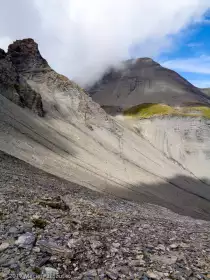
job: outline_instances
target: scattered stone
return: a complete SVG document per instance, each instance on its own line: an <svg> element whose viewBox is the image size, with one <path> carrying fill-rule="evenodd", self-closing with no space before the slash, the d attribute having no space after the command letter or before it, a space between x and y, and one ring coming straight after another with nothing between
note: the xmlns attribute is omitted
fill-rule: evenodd
<svg viewBox="0 0 210 280"><path fill-rule="evenodd" d="M100 248L104 245L99 241L92 241L91 246L92 250L95 250Z"/></svg>
<svg viewBox="0 0 210 280"><path fill-rule="evenodd" d="M33 248L33 251L37 253L39 253L41 251L39 247L37 246Z"/></svg>
<svg viewBox="0 0 210 280"><path fill-rule="evenodd" d="M79 239L73 239L73 238L69 240L67 244L67 246L71 249L75 248L77 246L78 240Z"/></svg>
<svg viewBox="0 0 210 280"><path fill-rule="evenodd" d="M58 245L52 242L49 242L45 240L40 240L35 243L39 246L41 251L50 254L55 254L62 255L66 257L71 258L73 257L73 255L72 251L67 250L66 248L62 246L58 246Z"/></svg>
<svg viewBox="0 0 210 280"><path fill-rule="evenodd" d="M15 234L19 232L19 230L15 227L11 227L9 230L10 235L11 234Z"/></svg>
<svg viewBox="0 0 210 280"><path fill-rule="evenodd" d="M179 245L177 244L171 244L169 247L172 249L177 249Z"/></svg>
<svg viewBox="0 0 210 280"><path fill-rule="evenodd" d="M117 280L119 277L119 273L118 275L117 271L112 271L108 270L110 271L106 271L106 275L111 279L113 280Z"/></svg>
<svg viewBox="0 0 210 280"><path fill-rule="evenodd" d="M171 265L177 262L178 258L177 256L173 255L160 255L162 256L157 255L153 255L152 257L151 255L151 260L154 261L156 261L163 264L167 265Z"/></svg>
<svg viewBox="0 0 210 280"><path fill-rule="evenodd" d="M112 243L112 246L116 248L119 248L121 246L120 243Z"/></svg>
<svg viewBox="0 0 210 280"><path fill-rule="evenodd" d="M47 278L45 279L56 279L56 278L59 274L58 270L55 269L50 267L44 267L43 272L43 276Z"/></svg>
<svg viewBox="0 0 210 280"><path fill-rule="evenodd" d="M6 250L10 245L9 243L5 242L6 243L2 243L0 246L0 252L2 252Z"/></svg>
<svg viewBox="0 0 210 280"><path fill-rule="evenodd" d="M21 248L26 248L24 249L31 248L32 248L35 243L36 239L36 236L32 233L28 233L30 232L26 233L20 236L15 243L17 245Z"/></svg>
<svg viewBox="0 0 210 280"><path fill-rule="evenodd" d="M160 277L159 273L151 271L148 271L147 273L147 277L148 277L155 280L160 280L161 279L161 275Z"/></svg>
<svg viewBox="0 0 210 280"><path fill-rule="evenodd" d="M156 248L158 250L165 251L166 249L166 248L163 244L159 244Z"/></svg>
<svg viewBox="0 0 210 280"><path fill-rule="evenodd" d="M85 280L90 279L96 279L96 278L98 275L97 271L94 269L95 270L90 270L84 273L83 276L85 277L81 278Z"/></svg>
<svg viewBox="0 0 210 280"><path fill-rule="evenodd" d="M49 255L45 257L40 259L37 263L37 267L42 267L44 265L51 259Z"/></svg>

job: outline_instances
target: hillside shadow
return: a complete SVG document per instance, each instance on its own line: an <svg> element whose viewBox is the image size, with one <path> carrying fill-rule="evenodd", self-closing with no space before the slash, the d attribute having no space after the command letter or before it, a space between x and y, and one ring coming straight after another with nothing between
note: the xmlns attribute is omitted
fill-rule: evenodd
<svg viewBox="0 0 210 280"><path fill-rule="evenodd" d="M210 220L210 186L202 180L185 176L180 175L169 179L168 181L162 183L152 184L141 184L131 187L126 190L120 191L119 190L115 191L115 195L131 200L142 203L150 203L164 207L178 214L192 217L198 219Z"/></svg>
<svg viewBox="0 0 210 280"><path fill-rule="evenodd" d="M185 176L178 176L171 178L168 182L153 184L139 184L135 186L119 187L114 187L110 184L106 184L100 185L100 189L103 189L103 193L97 192L77 184L71 182L48 173L33 166L23 161L2 152L0 152L0 184L3 185L9 184L26 186L28 190L33 190L33 192L41 192L40 191L53 194L54 192L59 191L60 195L71 195L76 194L80 197L93 201L97 201L103 199L104 203L104 207L108 206L112 203L113 208L117 208L118 198L129 201L133 201L142 205L147 203L157 205L168 209L178 214L191 217L197 219L207 220L210 221L210 186L199 180ZM62 178L62 169L60 175ZM110 202L110 198L114 199ZM168 213L164 211L161 213ZM162 211L160 207L160 212Z"/></svg>

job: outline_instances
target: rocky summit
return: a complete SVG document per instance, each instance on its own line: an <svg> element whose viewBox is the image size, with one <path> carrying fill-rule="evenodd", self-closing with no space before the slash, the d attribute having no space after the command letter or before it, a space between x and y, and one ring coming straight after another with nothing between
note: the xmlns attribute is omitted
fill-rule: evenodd
<svg viewBox="0 0 210 280"><path fill-rule="evenodd" d="M210 156L210 124L208 117L188 116L157 116L147 119L108 115L101 107L103 102L96 103L86 91L69 79L55 72L41 55L37 43L31 39L17 40L8 47L8 52L0 51L0 280L20 279L122 279L161 280L210 279ZM131 65L133 70L137 71L133 80L131 71L124 69L123 79L119 70L113 70L112 74L103 79L103 88L120 80L123 97L119 97L120 103L113 102L114 106L135 105L146 101L129 99L133 92L136 96L141 83L137 78L140 67L144 88L147 77L152 73L151 92L145 89L145 96L153 98L157 89L157 98L165 99L166 95L161 97L162 90L161 83L164 78L167 82L164 88L169 89L172 81L174 86L167 94L170 105L191 102L208 105L208 97L173 72L163 69L151 59L142 59ZM123 94L128 91L127 77L132 80L129 86L130 96ZM107 94L108 105L113 103ZM174 92L179 92L175 99Z"/></svg>
<svg viewBox="0 0 210 280"><path fill-rule="evenodd" d="M186 104L209 104L210 102L209 98L199 89L194 86L176 72L161 66L160 64L149 58L140 58L136 60L130 60L123 63L119 69L111 69L94 85L88 89L94 101L98 102L106 110L112 113L116 113L124 109L144 103L162 103L174 106L182 106Z"/></svg>
<svg viewBox="0 0 210 280"><path fill-rule="evenodd" d="M0 93L13 102L18 105L23 107L27 107L36 113L40 116L43 116L44 114L42 103L41 95L33 90L24 78L24 75L22 75L22 71L24 71L24 66L28 65L27 71L31 70L30 69L29 64L32 68L36 66L36 62L40 60L40 65L44 65L44 61L41 57L39 53L37 44L35 44L33 40L29 39L28 40L24 40L24 44L22 41L17 41L9 47L8 53L6 53L2 50L0 50Z"/></svg>

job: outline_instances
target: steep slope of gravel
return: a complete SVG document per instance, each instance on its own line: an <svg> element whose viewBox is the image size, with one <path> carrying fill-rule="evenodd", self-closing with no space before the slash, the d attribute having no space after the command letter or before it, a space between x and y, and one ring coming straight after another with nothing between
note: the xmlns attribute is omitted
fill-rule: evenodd
<svg viewBox="0 0 210 280"><path fill-rule="evenodd" d="M178 215L164 208L150 204L138 204L89 190L86 188L58 178L33 167L17 159L0 152L0 279L8 280L31 279L55 279L56 274L58 279L81 279L85 280L96 279L135 279L148 280L155 279L159 280L180 279L209 279L210 265L210 223Z"/></svg>
<svg viewBox="0 0 210 280"><path fill-rule="evenodd" d="M163 103L174 106L178 106L196 103L210 103L209 99L202 91L191 84L177 73L169 69L164 68L159 64L149 58L141 58L134 61L130 61L126 62L124 68L120 70L113 69L106 73L102 79L92 87L89 90L90 94L94 100L102 106L109 112L113 113L122 109L126 109L139 104L146 103Z"/></svg>

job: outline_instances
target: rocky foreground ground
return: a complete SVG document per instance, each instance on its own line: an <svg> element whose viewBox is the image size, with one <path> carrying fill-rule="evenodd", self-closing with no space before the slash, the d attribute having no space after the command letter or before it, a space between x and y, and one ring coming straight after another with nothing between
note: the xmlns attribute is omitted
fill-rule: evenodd
<svg viewBox="0 0 210 280"><path fill-rule="evenodd" d="M152 279L175 279L179 280L190 279L210 279L210 222L193 219L175 214L168 210L160 207L148 204L138 204L110 197L104 194L97 193L45 173L19 160L0 152L0 279L105 279L141 279L145 280Z"/></svg>

